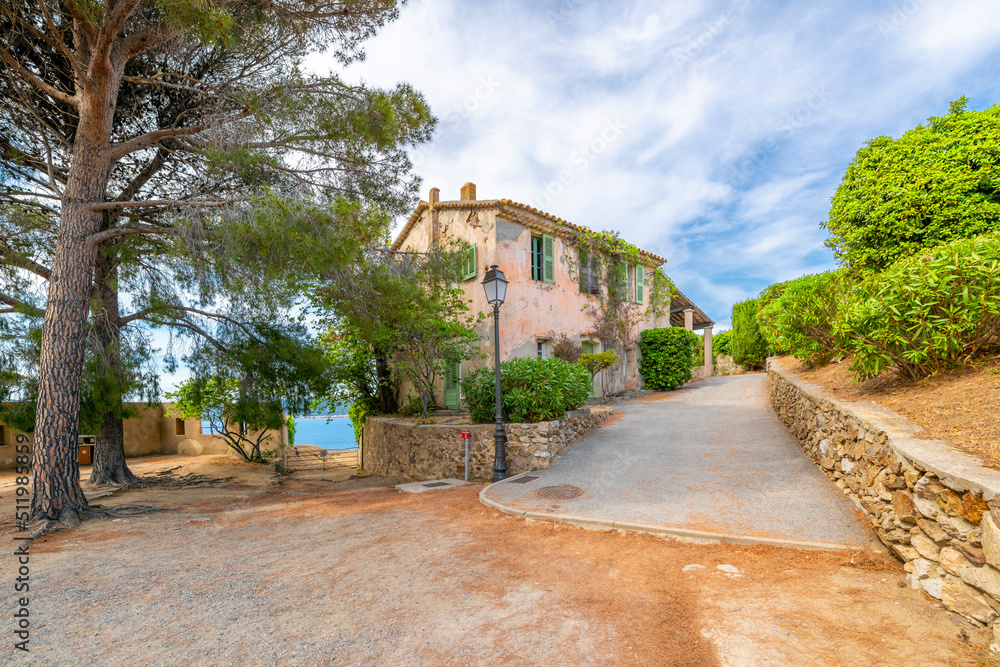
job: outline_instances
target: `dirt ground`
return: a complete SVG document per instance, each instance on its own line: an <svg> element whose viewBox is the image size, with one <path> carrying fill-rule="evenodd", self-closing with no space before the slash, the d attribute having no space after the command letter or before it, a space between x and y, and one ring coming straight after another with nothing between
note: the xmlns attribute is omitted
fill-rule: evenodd
<svg viewBox="0 0 1000 667"><path fill-rule="evenodd" d="M591 531L562 524L528 522L499 513L478 503L479 485L414 494L398 493L386 477L353 478L353 467L294 474L278 485L267 467L236 465L211 457L133 460L132 469L145 474L182 464L170 474L233 479L197 488L155 487L120 493L94 501L108 507L145 504L172 510L93 521L31 543L31 653L15 655L6 629L0 664L63 665L572 665L976 665L986 646L984 633L947 612L928 596L900 586L905 577L898 563L882 555L795 551L773 547L683 543L645 535ZM12 474L0 474L0 517L13 514ZM12 558L2 561L3 589L14 577ZM4 616L10 624L15 596L9 591L3 598Z"/></svg>
<svg viewBox="0 0 1000 667"><path fill-rule="evenodd" d="M945 440L956 448L979 458L986 467L1000 470L1000 413L996 407L1000 401L1000 356L980 360L967 367L952 372L936 374L918 381L903 381L890 372L866 382L855 383L849 369L850 359L813 370L798 367L802 377L811 383L826 388L847 401L871 401L904 416L921 427L918 437ZM786 358L787 368L797 367L794 359Z"/></svg>

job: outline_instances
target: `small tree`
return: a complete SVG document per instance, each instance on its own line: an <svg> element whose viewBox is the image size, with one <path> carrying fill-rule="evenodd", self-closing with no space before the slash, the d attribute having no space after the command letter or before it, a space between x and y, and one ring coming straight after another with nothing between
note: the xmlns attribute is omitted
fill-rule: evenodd
<svg viewBox="0 0 1000 667"><path fill-rule="evenodd" d="M552 346L552 355L556 358L562 359L571 363L576 363L579 359L582 353L582 346L564 333L560 333L553 339Z"/></svg>
<svg viewBox="0 0 1000 667"><path fill-rule="evenodd" d="M212 431L222 436L230 447L247 462L261 462L275 451L263 448L272 440L267 430L279 430L285 424L286 412L306 412L315 397L324 396L329 392L330 380L327 363L322 350L308 338L304 327L291 325L284 326L258 325L228 333L227 338L200 346L189 358L194 369L194 376L166 397L175 402L174 413L184 419L206 419L210 421Z"/></svg>
<svg viewBox="0 0 1000 667"><path fill-rule="evenodd" d="M612 349L604 352L591 354L581 354L578 363L590 372L592 380L596 377L597 373L601 373L602 380L601 384L602 388L602 394L607 396L605 380L605 373L606 369L611 368L618 364L620 360L616 353Z"/></svg>

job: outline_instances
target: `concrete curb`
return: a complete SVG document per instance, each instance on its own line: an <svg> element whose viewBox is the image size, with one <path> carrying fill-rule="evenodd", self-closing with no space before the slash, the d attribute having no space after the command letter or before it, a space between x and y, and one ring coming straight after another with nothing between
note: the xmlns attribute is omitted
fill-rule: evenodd
<svg viewBox="0 0 1000 667"><path fill-rule="evenodd" d="M830 543L735 535L692 530L658 525L603 520L568 514L528 511L510 507L486 497L487 491L498 482L487 485L479 492L479 499L482 504L518 518L557 522L585 528L609 531L635 532L666 537L708 542L726 543L746 545L763 545L804 550L833 551L856 551L866 547ZM503 481L509 481L522 475L517 475Z"/></svg>

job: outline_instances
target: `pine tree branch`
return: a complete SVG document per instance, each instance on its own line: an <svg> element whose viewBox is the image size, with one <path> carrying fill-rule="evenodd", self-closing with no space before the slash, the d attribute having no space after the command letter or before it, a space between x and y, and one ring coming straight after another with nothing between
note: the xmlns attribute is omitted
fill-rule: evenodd
<svg viewBox="0 0 1000 667"><path fill-rule="evenodd" d="M51 279L51 269L32 260L19 253L12 248L5 242L0 242L0 256L7 265L14 266L31 272L46 280Z"/></svg>
<svg viewBox="0 0 1000 667"><path fill-rule="evenodd" d="M92 234L86 239L89 245L95 246L112 239L124 236L147 234L165 234L176 233L173 229L154 225L132 223Z"/></svg>
<svg viewBox="0 0 1000 667"><path fill-rule="evenodd" d="M0 293L0 302L12 307L12 312L15 312L38 318L44 318L45 314L45 310L23 301L14 298L6 294Z"/></svg>
<svg viewBox="0 0 1000 667"><path fill-rule="evenodd" d="M231 198L222 200L147 200L112 202L104 202L91 204L90 209L94 211L98 211L131 208L176 207L220 207L235 203L248 201L250 198Z"/></svg>
<svg viewBox="0 0 1000 667"><path fill-rule="evenodd" d="M114 163L129 154L157 144L164 139L195 135L205 130L208 126L204 124L181 128L168 128L152 131L112 146L108 158Z"/></svg>
<svg viewBox="0 0 1000 667"><path fill-rule="evenodd" d="M25 81L54 100L78 109L78 98L74 95L72 96L53 87L25 68L8 52L6 48L0 47L0 58Z"/></svg>

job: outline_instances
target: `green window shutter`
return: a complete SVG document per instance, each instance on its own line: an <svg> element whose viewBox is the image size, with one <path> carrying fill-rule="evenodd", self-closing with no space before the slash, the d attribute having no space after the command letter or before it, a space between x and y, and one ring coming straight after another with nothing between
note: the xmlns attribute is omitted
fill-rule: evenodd
<svg viewBox="0 0 1000 667"><path fill-rule="evenodd" d="M636 275L636 302L640 304L644 303L644 266L640 265L636 265L635 269Z"/></svg>
<svg viewBox="0 0 1000 667"><path fill-rule="evenodd" d="M594 354L594 344L588 341L584 341L581 345L582 345L583 353L588 354Z"/></svg>
<svg viewBox="0 0 1000 667"><path fill-rule="evenodd" d="M473 244L469 244L462 255L462 270L463 280L467 280L476 277L477 273L477 247Z"/></svg>
<svg viewBox="0 0 1000 667"><path fill-rule="evenodd" d="M543 281L554 284L554 238L544 234L542 238L543 254Z"/></svg>
<svg viewBox="0 0 1000 667"><path fill-rule="evenodd" d="M578 272L579 270L579 290L582 292L588 292L589 290L590 276L588 258L586 251L580 248L579 253Z"/></svg>

